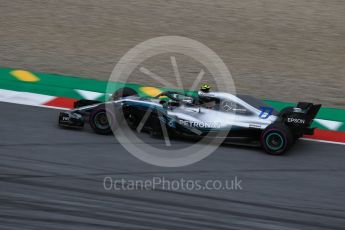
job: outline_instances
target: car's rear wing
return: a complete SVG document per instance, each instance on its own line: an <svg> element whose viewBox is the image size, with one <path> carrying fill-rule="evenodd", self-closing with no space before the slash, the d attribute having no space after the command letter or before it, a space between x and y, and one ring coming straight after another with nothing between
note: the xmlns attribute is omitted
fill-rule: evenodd
<svg viewBox="0 0 345 230"><path fill-rule="evenodd" d="M303 109L302 110L305 114L306 123L309 125L311 125L311 124L319 111L321 107L321 104L315 104L315 105L312 103L300 102L297 104L297 108Z"/></svg>
<svg viewBox="0 0 345 230"><path fill-rule="evenodd" d="M296 135L301 136L304 134L308 134L312 136L314 129L310 127L314 119L319 111L321 107L321 104L316 104L304 102L299 102L296 107L288 107L282 110L278 115L278 118L279 116L281 122L283 122L292 129L292 130Z"/></svg>

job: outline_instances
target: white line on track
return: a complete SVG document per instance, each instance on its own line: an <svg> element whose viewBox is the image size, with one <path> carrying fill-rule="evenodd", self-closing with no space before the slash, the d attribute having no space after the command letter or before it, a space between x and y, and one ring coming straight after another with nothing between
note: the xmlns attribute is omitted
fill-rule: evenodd
<svg viewBox="0 0 345 230"><path fill-rule="evenodd" d="M300 138L300 140L310 141L315 142L326 143L330 144L345 145L345 143L339 142L330 141L322 140L313 139L305 138Z"/></svg>
<svg viewBox="0 0 345 230"><path fill-rule="evenodd" d="M0 89L0 101L8 102L13 103L19 104L36 105L40 105L45 103L57 97L40 94L25 92L16 91L10 90Z"/></svg>

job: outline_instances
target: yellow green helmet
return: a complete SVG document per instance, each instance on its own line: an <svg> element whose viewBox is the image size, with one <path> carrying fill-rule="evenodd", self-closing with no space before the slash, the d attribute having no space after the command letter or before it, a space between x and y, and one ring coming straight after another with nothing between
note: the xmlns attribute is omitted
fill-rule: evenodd
<svg viewBox="0 0 345 230"><path fill-rule="evenodd" d="M209 92L211 88L208 84L203 84L201 87L201 91L205 92Z"/></svg>

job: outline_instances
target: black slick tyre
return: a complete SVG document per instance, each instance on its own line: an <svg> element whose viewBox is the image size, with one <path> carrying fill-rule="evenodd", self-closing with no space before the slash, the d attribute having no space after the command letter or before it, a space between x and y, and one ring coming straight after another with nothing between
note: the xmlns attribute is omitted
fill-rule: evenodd
<svg viewBox="0 0 345 230"><path fill-rule="evenodd" d="M276 123L270 125L262 132L260 141L262 147L266 153L273 155L281 155L285 153L292 146L294 142L294 138L292 133L290 129L285 125L280 123Z"/></svg>
<svg viewBox="0 0 345 230"><path fill-rule="evenodd" d="M96 108L91 114L89 118L89 122L91 127L95 133L103 135L111 135L112 133L112 126L115 121L115 118L112 113L108 112L107 111L104 107L98 107L100 108Z"/></svg>

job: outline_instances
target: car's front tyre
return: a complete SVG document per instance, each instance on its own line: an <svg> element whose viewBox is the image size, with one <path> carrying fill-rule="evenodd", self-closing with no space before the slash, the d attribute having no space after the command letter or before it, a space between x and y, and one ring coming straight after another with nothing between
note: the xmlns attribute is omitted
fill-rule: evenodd
<svg viewBox="0 0 345 230"><path fill-rule="evenodd" d="M108 112L105 107L99 107L101 108L96 108L91 114L89 118L89 121L90 125L94 132L103 135L108 135L112 134L112 126L115 120L114 121L115 118L112 113Z"/></svg>

